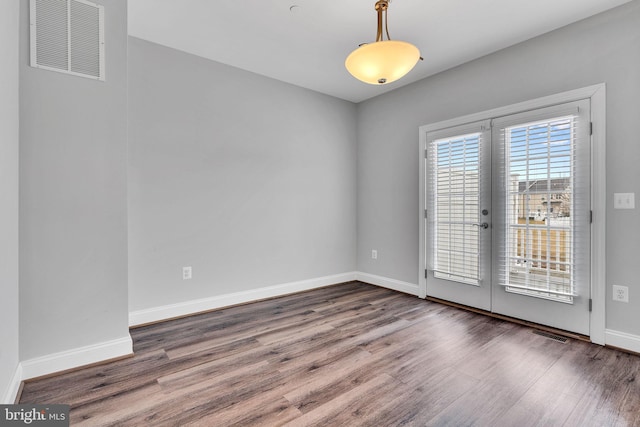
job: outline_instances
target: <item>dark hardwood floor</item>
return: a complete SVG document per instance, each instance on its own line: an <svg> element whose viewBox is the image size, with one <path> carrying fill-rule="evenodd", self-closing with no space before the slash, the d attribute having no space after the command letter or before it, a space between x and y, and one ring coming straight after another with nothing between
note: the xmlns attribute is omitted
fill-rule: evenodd
<svg viewBox="0 0 640 427"><path fill-rule="evenodd" d="M534 333L531 328L357 282L335 286L133 329L135 357L25 383L20 403L63 403L71 405L71 424L94 426L230 426L234 425L343 426L640 426L640 357L570 338L564 343Z"/></svg>

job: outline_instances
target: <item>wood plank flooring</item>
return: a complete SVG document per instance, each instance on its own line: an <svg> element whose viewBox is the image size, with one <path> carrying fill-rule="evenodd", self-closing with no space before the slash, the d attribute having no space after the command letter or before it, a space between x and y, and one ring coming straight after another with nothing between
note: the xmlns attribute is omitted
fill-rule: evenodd
<svg viewBox="0 0 640 427"><path fill-rule="evenodd" d="M565 344L533 333L530 328L358 282L344 284L133 329L135 357L25 383L20 403L63 403L71 405L71 425L90 426L470 426L640 426L640 357L569 338Z"/></svg>

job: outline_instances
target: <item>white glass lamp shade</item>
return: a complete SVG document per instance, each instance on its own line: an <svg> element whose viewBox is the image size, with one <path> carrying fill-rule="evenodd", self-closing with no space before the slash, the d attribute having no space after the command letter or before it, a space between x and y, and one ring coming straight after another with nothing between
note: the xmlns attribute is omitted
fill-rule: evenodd
<svg viewBox="0 0 640 427"><path fill-rule="evenodd" d="M404 41L390 40L386 40L363 45L351 53L346 59L345 64L348 71L356 78L366 83L379 85L389 83L399 79L408 73L415 65L420 58L420 51L413 45Z"/></svg>

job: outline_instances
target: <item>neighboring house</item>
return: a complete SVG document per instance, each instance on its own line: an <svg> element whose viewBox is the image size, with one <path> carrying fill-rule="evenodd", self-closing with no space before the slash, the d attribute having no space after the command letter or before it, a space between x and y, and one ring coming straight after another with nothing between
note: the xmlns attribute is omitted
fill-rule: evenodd
<svg viewBox="0 0 640 427"><path fill-rule="evenodd" d="M517 210L517 217L541 221L548 217L558 218L570 216L571 210L571 204L570 195L566 194L566 189L570 187L570 178L555 178L550 180L522 181L517 181L518 194L516 202ZM517 180L517 176L511 177Z"/></svg>

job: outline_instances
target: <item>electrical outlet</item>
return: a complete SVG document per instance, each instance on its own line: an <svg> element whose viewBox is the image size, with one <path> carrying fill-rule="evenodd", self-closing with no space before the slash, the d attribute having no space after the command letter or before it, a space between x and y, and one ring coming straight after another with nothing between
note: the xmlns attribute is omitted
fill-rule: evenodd
<svg viewBox="0 0 640 427"><path fill-rule="evenodd" d="M192 279L192 268L191 266L187 266L182 268L182 276L183 280L187 280Z"/></svg>
<svg viewBox="0 0 640 427"><path fill-rule="evenodd" d="M620 286L614 285L613 288L613 300L616 301L629 303L628 287L624 286Z"/></svg>
<svg viewBox="0 0 640 427"><path fill-rule="evenodd" d="M377 249L376 251L375 249L371 251L371 257L372 259L376 259L378 258L378 254Z"/></svg>

